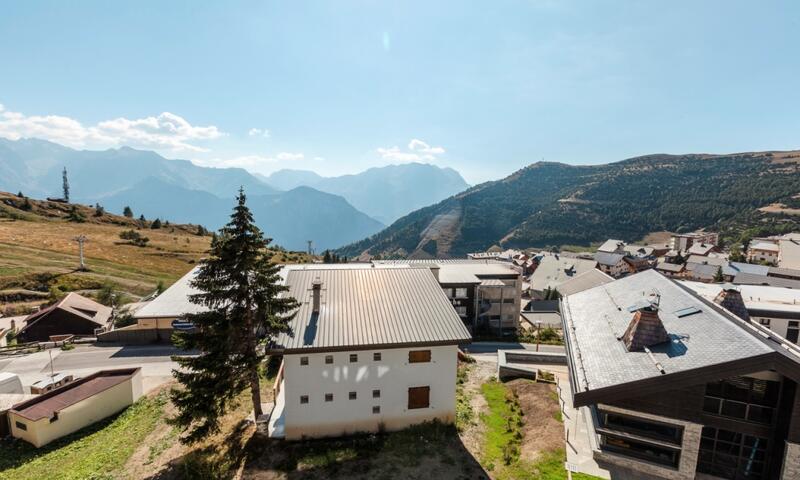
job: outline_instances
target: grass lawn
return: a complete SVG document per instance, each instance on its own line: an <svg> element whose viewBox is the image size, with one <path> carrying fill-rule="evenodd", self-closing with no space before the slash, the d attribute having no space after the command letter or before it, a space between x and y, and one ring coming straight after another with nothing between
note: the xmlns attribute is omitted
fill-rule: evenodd
<svg viewBox="0 0 800 480"><path fill-rule="evenodd" d="M488 405L488 411L481 414L481 420L486 426L483 442L482 455L480 459L481 465L489 472L493 479L502 480L560 480L568 478L564 467L565 453L563 448L540 452L535 461L527 461L520 458L520 450L524 437L523 428L527 422L540 422L544 419L526 418L514 392L505 384L492 379L481 386L481 391ZM593 476L577 473L572 475L573 480L595 480ZM557 398L552 400L557 404Z"/></svg>
<svg viewBox="0 0 800 480"><path fill-rule="evenodd" d="M166 392L153 397L144 397L119 415L96 424L38 449L22 441L0 441L0 480L78 479L90 479L117 478L127 460L162 419L162 412L167 399Z"/></svg>

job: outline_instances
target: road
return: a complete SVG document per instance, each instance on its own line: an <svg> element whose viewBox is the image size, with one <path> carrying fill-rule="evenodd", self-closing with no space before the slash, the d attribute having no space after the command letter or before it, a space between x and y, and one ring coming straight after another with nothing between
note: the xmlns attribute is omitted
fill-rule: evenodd
<svg viewBox="0 0 800 480"><path fill-rule="evenodd" d="M74 350L66 351L53 349L18 357L0 359L0 372L10 372L19 375L24 386L28 386L37 381L44 379L51 372L51 355L52 357L52 371L71 374L77 377L82 377L104 369L141 367L144 391L149 391L169 381L172 377L172 370L179 366L170 357L181 352L171 346L157 345L135 346L94 346L78 345Z"/></svg>

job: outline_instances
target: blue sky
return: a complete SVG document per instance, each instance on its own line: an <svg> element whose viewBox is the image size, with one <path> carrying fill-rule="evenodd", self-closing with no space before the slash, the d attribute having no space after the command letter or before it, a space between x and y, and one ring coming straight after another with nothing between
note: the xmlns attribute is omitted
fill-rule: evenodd
<svg viewBox="0 0 800 480"><path fill-rule="evenodd" d="M470 183L499 178L540 159L579 164L602 163L650 153L722 152L800 148L800 2L690 1L569 2L552 0L476 2L450 1L176 2L4 2L0 24L0 136L38 136L81 148L104 148L125 145L155 149L169 158L188 158L209 166L236 165L264 173L281 168L309 168L328 175L356 172L372 166L416 160L457 168Z"/></svg>

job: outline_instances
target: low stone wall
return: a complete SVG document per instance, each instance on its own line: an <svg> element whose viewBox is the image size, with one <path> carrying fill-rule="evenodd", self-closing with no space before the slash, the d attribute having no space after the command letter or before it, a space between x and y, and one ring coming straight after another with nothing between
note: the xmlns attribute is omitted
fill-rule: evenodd
<svg viewBox="0 0 800 480"><path fill-rule="evenodd" d="M138 345L160 343L171 343L172 329L128 329L124 328L122 329L114 330L97 335L97 342L108 343L119 343L127 345Z"/></svg>

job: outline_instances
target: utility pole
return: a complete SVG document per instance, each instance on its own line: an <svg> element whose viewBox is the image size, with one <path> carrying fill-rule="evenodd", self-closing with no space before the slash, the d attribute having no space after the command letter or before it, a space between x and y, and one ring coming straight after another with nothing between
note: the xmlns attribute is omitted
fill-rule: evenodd
<svg viewBox="0 0 800 480"><path fill-rule="evenodd" d="M80 235L77 237L73 238L73 240L78 242L79 246L79 255L80 263L79 270L83 271L87 270L85 265L84 256L84 244L87 239L84 235Z"/></svg>

